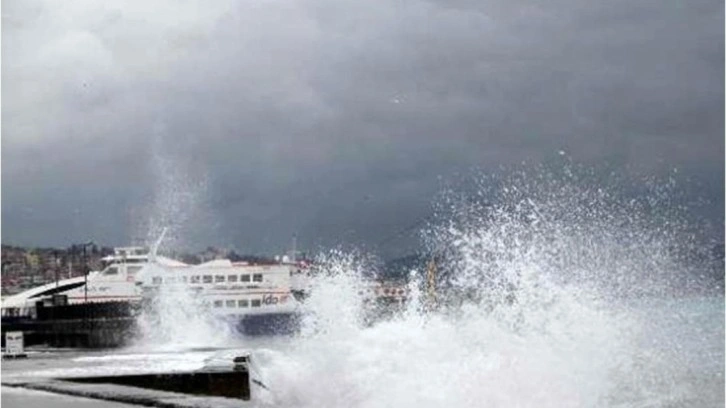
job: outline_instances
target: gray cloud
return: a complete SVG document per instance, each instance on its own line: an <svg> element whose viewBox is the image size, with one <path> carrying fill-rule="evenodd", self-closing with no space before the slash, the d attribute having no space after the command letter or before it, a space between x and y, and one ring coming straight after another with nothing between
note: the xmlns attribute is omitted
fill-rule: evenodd
<svg viewBox="0 0 726 408"><path fill-rule="evenodd" d="M278 251L296 231L308 245L328 245L342 241L372 244L426 215L443 178L454 178L472 168L492 169L503 164L549 160L563 150L575 161L596 164L606 161L648 173L670 172L674 167L710 186L703 194L714 200L713 217L723 217L724 88L723 3L714 1L588 2L561 0L540 4L517 1L250 1L109 3L93 1L6 1L2 8L3 242L61 245L90 238L117 245L148 233L151 217L160 218L159 203L179 201L195 208L175 210L186 226L178 231L188 245L217 244L253 251ZM160 170L159 159L176 163ZM164 189L160 184L192 179ZM181 190L198 189L197 195Z"/></svg>

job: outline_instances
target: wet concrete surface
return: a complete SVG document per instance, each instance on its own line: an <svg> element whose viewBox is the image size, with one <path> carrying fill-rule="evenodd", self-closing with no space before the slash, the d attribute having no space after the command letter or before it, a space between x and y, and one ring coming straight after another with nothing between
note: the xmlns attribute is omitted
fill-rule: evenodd
<svg viewBox="0 0 726 408"><path fill-rule="evenodd" d="M107 407L136 405L178 407L237 407L251 406L249 402L229 398L189 395L177 392L152 390L113 384L87 384L68 381L69 378L80 377L169 372L185 372L209 368L222 369L232 369L232 357L243 352L237 349L211 349L164 352L147 352L132 350L89 350L27 349L28 359L2 360L2 394L0 398L3 406L15 407L27 395L30 402L39 406L63 406L67 401L70 406ZM62 393L65 399L59 399L58 405L52 397ZM23 408L31 408L35 406L22 403Z"/></svg>
<svg viewBox="0 0 726 408"><path fill-rule="evenodd" d="M137 407L138 405L80 397L16 387L7 387L3 386L0 390L0 399L3 407L8 408L44 408L48 407L59 408L124 408Z"/></svg>

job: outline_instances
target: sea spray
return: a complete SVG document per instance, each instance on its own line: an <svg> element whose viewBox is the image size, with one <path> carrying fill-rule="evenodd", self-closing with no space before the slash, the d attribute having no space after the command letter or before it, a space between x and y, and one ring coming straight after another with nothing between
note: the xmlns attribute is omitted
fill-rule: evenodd
<svg viewBox="0 0 726 408"><path fill-rule="evenodd" d="M316 276L308 289L312 294L305 302L302 331L303 337L326 333L328 335L340 335L345 336L349 330L356 330L363 324L364 316L362 312L363 298L363 293L365 289L366 274L369 270L371 264L370 259L365 257L356 251L346 252L338 248L318 255L314 263L316 267ZM334 333L327 331L335 327Z"/></svg>
<svg viewBox="0 0 726 408"><path fill-rule="evenodd" d="M203 302L201 296L188 285L174 281L176 272L151 263L144 269L143 275L137 278L151 281L153 275L164 280L168 283L147 288L143 295L142 308L137 319L137 336L132 344L132 348L151 350L181 350L194 348L235 346L240 336L235 332L233 323L221 319L212 312L210 305Z"/></svg>
<svg viewBox="0 0 726 408"><path fill-rule="evenodd" d="M634 197L616 180L595 180L568 170L564 175L539 171L523 172L499 178L481 177L472 193L446 192L438 202L439 219L422 232L427 251L437 264L436 303L428 299L426 270L410 271L408 302L400 313L378 321L366 319L366 287L373 264L364 254L336 250L319 257L304 311L303 328L297 337L282 344L255 347L254 354L267 390L258 390L258 404L265 406L328 407L441 407L491 407L708 406L722 404L723 365L712 368L694 384L693 358L681 358L682 347L695 336L687 329L674 336L659 325L663 319L672 319L674 314L652 305L701 289L707 282L691 273L698 268L681 255L683 248L691 249L695 242L681 208L673 206L670 181L649 184ZM225 344L224 330L213 328L195 306L187 314L177 306L188 294L170 293L165 302L163 292L155 307L171 328L153 319L149 325L156 333L145 344L179 341L194 332L200 344ZM647 341L653 338L673 341L667 347ZM681 317L676 323L688 328L689 322Z"/></svg>
<svg viewBox="0 0 726 408"><path fill-rule="evenodd" d="M619 368L618 353L623 339L610 317L568 299L561 299L541 314L549 317L531 316L531 320L542 319L547 321L529 325L526 330L512 328L504 315L493 316L474 305L464 305L458 315L431 312L423 316L413 304L402 316L367 327L352 325L350 307L339 302L346 296L355 300L357 292L338 289L336 297L330 297L328 291L323 291L313 305L317 306L317 331L301 336L281 362L266 367L264 375L276 395L278 406L350 406L363 407L386 406L594 406L609 392L608 373Z"/></svg>
<svg viewBox="0 0 726 408"><path fill-rule="evenodd" d="M666 187L656 185L654 196L630 198L619 184L597 182L567 170L564 175L542 172L514 174L489 185L483 179L473 197L442 200L449 211L423 234L432 258L438 260L437 308L424 307L424 271L412 272L411 297L404 313L372 325L363 324L357 311L363 303L358 286L365 266L351 264L349 255L338 253L339 259L329 259L305 306L315 319L307 321L313 329L304 331L287 352L270 359L264 374L276 398L265 402L276 406L430 407L532 406L540 407L647 406L665 401L678 404L699 401L643 379L660 375L669 385L668 374L649 371L667 367L666 356L642 348L644 316L621 304L632 299L661 298L697 288L702 283L688 275L691 270L678 254L679 245L690 245L681 213L672 209Z"/></svg>
<svg viewBox="0 0 726 408"><path fill-rule="evenodd" d="M480 175L472 182L474 189L467 194L446 190L437 202L438 222L429 227L424 236L429 251L448 259L444 266L452 273L450 283L485 289L488 294L501 294L501 286L516 286L523 273L536 274L561 282L575 283L580 287L591 286L601 294L619 298L646 295L669 295L706 289L714 280L702 279L704 265L688 254L702 255L704 245L694 233L702 228L684 203L674 179L649 177L641 181L627 179L615 173L603 176L592 169L571 165L555 170L543 167L515 171L501 175Z"/></svg>
<svg viewBox="0 0 726 408"><path fill-rule="evenodd" d="M188 158L174 154L160 129L157 129L150 142L148 166L151 176L146 180L149 193L142 207L134 209L131 220L134 232L133 241L149 243L157 240L163 230L168 231L161 247L169 251L177 251L192 247L200 242L209 242L208 236L219 236L219 224L210 205L210 182L207 171Z"/></svg>
<svg viewBox="0 0 726 408"><path fill-rule="evenodd" d="M215 228L208 206L208 180L205 171L192 171L188 161L172 154L164 147L163 128L157 129L152 141L150 153L154 188L143 217L138 217L136 229L140 239L148 243L154 242L162 236L162 231L166 232L160 245L168 251L179 250L193 242L195 233L204 233ZM132 347L140 349L150 348L156 350L227 346L234 344L237 338L229 323L216 318L199 296L186 285L171 284L145 291L143 306L137 318L137 333L132 343ZM159 265L149 264L144 269L144 274L148 277L155 274L164 279L174 280L174 270L169 271Z"/></svg>

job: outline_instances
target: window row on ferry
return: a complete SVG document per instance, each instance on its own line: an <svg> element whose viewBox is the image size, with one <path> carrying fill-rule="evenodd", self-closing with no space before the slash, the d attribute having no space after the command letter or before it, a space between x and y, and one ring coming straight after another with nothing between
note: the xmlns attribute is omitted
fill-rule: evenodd
<svg viewBox="0 0 726 408"><path fill-rule="evenodd" d="M232 308L237 307L241 308L254 307L261 307L261 299L250 299L252 300L244 299L239 300L228 300L224 301L220 300L215 300L213 304L215 308L220 308L224 306L228 308Z"/></svg>
<svg viewBox="0 0 726 408"><path fill-rule="evenodd" d="M152 278L152 284L160 284L164 282L171 283L186 283L197 284L202 283L207 284L216 283L248 283L250 282L259 283L263 282L263 274L243 274L241 275L194 275L189 277L185 276L163 278L158 276Z"/></svg>

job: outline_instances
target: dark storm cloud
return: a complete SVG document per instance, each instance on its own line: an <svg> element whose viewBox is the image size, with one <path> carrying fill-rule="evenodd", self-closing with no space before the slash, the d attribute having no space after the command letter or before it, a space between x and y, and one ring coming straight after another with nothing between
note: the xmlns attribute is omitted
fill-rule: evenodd
<svg viewBox="0 0 726 408"><path fill-rule="evenodd" d="M502 164L551 159L562 149L575 161L590 163L609 161L646 172L667 172L675 168L707 180L713 191L703 192L723 203L723 3L715 1L556 1L540 4L516 1L373 1L142 2L135 3L14 1L2 3L3 57L3 242L62 244L89 238L118 245L145 233L151 218L164 218L165 202L184 203L165 218L185 219L188 245L217 244L255 250L278 250L296 230L309 246L348 241L372 245L429 213L431 200L443 180L475 167L489 169ZM175 164L158 167L159 160Z"/></svg>

